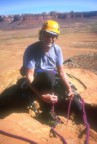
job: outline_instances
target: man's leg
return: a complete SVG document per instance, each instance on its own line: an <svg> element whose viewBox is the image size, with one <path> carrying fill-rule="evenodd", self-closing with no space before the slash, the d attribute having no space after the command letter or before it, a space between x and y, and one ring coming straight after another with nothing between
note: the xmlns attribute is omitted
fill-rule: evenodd
<svg viewBox="0 0 97 144"><path fill-rule="evenodd" d="M35 78L32 84L33 88L34 87L39 91L41 92L39 93L48 93L52 94L53 90L53 84L55 80L55 74L51 71L45 71L38 73ZM36 95L36 98L40 101L41 107L47 106L46 110L50 105L51 107L51 104L48 104L44 102L38 97Z"/></svg>
<svg viewBox="0 0 97 144"><path fill-rule="evenodd" d="M51 95L54 91L53 92L53 87L55 83L55 76L54 72L50 71L46 71L46 72L39 73L35 79L33 83L33 85L35 88L43 93L44 92L51 93ZM40 106L43 112L41 113L43 114L40 114L39 118L43 120L46 124L48 124L52 126L53 124L53 126L57 125L58 122L55 116L55 112L52 113L52 104L47 104L49 103L43 102L41 99L39 100Z"/></svg>
<svg viewBox="0 0 97 144"><path fill-rule="evenodd" d="M53 85L55 81L55 75L53 71L45 71L38 73L35 78L32 84L32 86L33 86L38 90L42 92L47 92L45 91L52 93L53 89Z"/></svg>

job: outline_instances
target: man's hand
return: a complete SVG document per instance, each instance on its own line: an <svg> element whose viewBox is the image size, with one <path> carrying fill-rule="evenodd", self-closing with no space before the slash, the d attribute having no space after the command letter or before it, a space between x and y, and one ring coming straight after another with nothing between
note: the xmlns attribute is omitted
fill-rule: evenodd
<svg viewBox="0 0 97 144"><path fill-rule="evenodd" d="M71 88L67 91L67 93L68 99L72 99L74 96L74 94Z"/></svg>
<svg viewBox="0 0 97 144"><path fill-rule="evenodd" d="M45 102L48 103L54 103L58 102L58 97L56 95L52 94L53 95L49 94L44 94L46 95L42 95L40 98Z"/></svg>

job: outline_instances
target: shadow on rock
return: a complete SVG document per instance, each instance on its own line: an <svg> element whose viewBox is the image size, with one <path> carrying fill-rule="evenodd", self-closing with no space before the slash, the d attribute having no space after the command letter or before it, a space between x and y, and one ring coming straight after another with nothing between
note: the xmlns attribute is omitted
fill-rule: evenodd
<svg viewBox="0 0 97 144"><path fill-rule="evenodd" d="M30 104L31 100L32 93L30 89L29 88L25 89L23 89L22 90L21 85L24 80L24 78L22 78L18 80L17 84L10 86L12 87L7 88L1 93L0 98L0 118L4 118L5 117L11 113L16 112L26 112L27 110L27 106ZM33 99L32 100L33 102Z"/></svg>
<svg viewBox="0 0 97 144"><path fill-rule="evenodd" d="M11 114L12 113L18 112L19 113L24 112L28 112L27 107L36 99L33 96L32 92L30 88L26 88L26 89L21 88L21 86L24 80L24 78L22 78L18 80L17 84L10 86L12 87L7 88L1 93L0 98L0 118L2 119ZM85 105L87 117L91 128L93 128L93 130L97 131L97 123L96 125L97 120L97 116L96 115L97 111L97 107L94 107L89 105ZM56 111L58 115L61 115L67 117L68 103L66 106L66 104L62 106L62 104L60 105L58 104L55 109L55 113ZM76 124L83 123L83 119L81 114L79 113L75 113L76 116L75 119L73 115L73 119L71 114L71 120L73 120ZM46 108L47 110L47 105ZM39 118L38 120L40 121Z"/></svg>
<svg viewBox="0 0 97 144"><path fill-rule="evenodd" d="M97 110L97 106L86 105L88 106L86 106L87 118L91 128L97 132L97 114L96 116Z"/></svg>

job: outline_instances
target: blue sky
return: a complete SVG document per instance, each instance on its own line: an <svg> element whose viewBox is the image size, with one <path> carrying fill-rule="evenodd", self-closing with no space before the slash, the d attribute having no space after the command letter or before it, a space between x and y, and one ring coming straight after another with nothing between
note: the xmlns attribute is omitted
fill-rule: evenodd
<svg viewBox="0 0 97 144"><path fill-rule="evenodd" d="M76 11L74 12L87 11L96 11L97 9L97 0L0 0L0 15L18 14L25 13L23 14L28 13L38 13L47 12L47 13L51 11L65 12Z"/></svg>

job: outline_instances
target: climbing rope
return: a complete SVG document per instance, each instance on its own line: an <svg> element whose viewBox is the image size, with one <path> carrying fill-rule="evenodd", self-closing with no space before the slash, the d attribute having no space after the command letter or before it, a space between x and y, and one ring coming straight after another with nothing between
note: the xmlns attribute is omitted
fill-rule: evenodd
<svg viewBox="0 0 97 144"><path fill-rule="evenodd" d="M89 138L90 130L90 126L87 120L87 118L85 110L85 104L83 99L81 98L80 102L81 102L83 109L83 118L84 124L86 127L86 137L85 144L89 144Z"/></svg>
<svg viewBox="0 0 97 144"><path fill-rule="evenodd" d="M63 144L67 144L67 143L63 136L62 136L56 131L54 127L51 127L51 132L52 132L61 138L61 139L63 143Z"/></svg>
<svg viewBox="0 0 97 144"><path fill-rule="evenodd" d="M83 118L84 124L86 127L86 137L85 144L89 144L89 139L90 127L89 123L88 123L85 109L85 104L83 99L81 98L80 97L80 102L82 105ZM63 143L63 144L67 144L67 143L63 136L60 135L55 129L55 127L51 127L51 131L55 136L55 134L60 137ZM70 101L68 106L67 117L67 125L68 123L70 113L71 103L73 99L74 98L70 98ZM52 106L52 113L54 113L54 103ZM58 121L60 120L56 118L56 119L60 124L61 122L62 121Z"/></svg>
<svg viewBox="0 0 97 144"><path fill-rule="evenodd" d="M29 139L18 135L12 134L8 132L6 132L2 130L0 130L0 133L7 136L21 140L22 140L31 144L37 144L37 143Z"/></svg>
<svg viewBox="0 0 97 144"><path fill-rule="evenodd" d="M70 100L67 113L67 125L68 123L70 113L71 103L73 99L74 98L70 98Z"/></svg>
<svg viewBox="0 0 97 144"><path fill-rule="evenodd" d="M52 135L56 135L59 136L61 140L63 143L63 144L67 144L67 143L63 136L62 136L55 130L55 126L53 126L52 128L51 126L50 132L54 134ZM62 120L58 118L55 114L54 109L54 105L56 104L52 104L52 106L51 111L53 115L54 113L55 118L58 123L64 123L61 121Z"/></svg>
<svg viewBox="0 0 97 144"><path fill-rule="evenodd" d="M80 102L82 105L83 118L84 124L86 127L86 137L85 144L89 144L89 138L90 130L90 126L87 120L87 118L85 108L85 104L83 99L81 98L80 97ZM70 114L70 109L72 100L71 98L69 104L68 108L67 121L67 125L68 123L69 116Z"/></svg>
<svg viewBox="0 0 97 144"><path fill-rule="evenodd" d="M87 120L87 118L85 110L85 104L83 99L81 98L80 97L80 102L82 105L83 118L84 124L86 127L86 137L85 144L89 144L89 138L90 130L90 126ZM31 144L37 144L37 143L27 138L20 136L9 133L2 130L0 130L0 133L7 136L15 138L21 140L28 142ZM67 143L64 137L59 134L55 129L55 126L52 126L50 132L51 132L55 135L59 136L61 140L63 143L63 144L67 144ZM56 104L52 104L51 112L58 123L63 123L60 118L58 118L55 114L54 109L54 105ZM71 98L68 106L67 117L67 125L68 123L70 113L71 103L73 99L74 98Z"/></svg>

